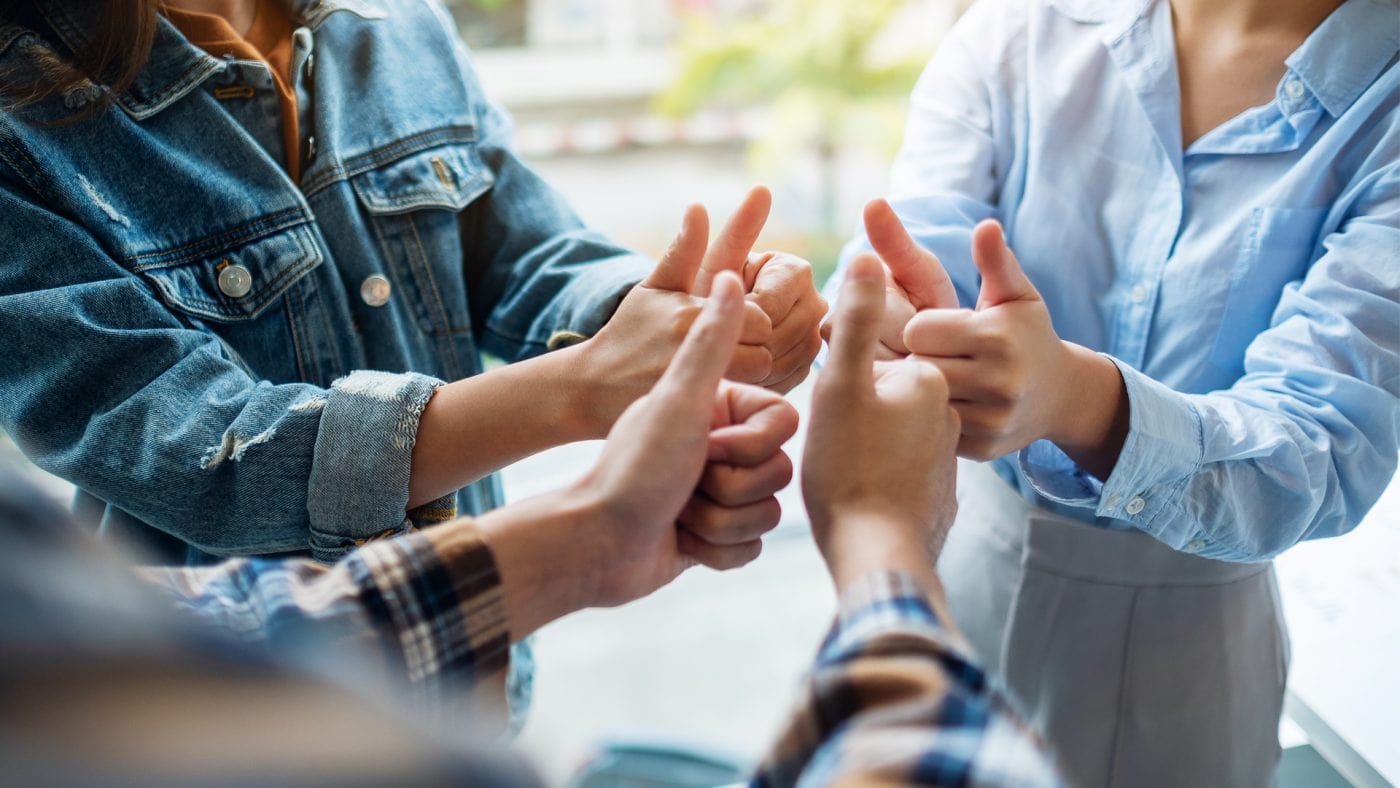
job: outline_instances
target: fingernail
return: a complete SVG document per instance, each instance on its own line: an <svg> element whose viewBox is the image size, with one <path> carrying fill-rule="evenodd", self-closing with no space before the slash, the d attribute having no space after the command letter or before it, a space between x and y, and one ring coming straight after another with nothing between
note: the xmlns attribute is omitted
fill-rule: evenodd
<svg viewBox="0 0 1400 788"><path fill-rule="evenodd" d="M742 298L743 290L742 282L737 273L728 270L719 272L712 283L711 295L722 301L738 300Z"/></svg>

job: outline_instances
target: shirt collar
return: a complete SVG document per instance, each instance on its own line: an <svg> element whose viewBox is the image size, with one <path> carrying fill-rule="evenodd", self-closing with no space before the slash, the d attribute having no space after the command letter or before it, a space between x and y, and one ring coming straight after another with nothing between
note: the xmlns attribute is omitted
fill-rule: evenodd
<svg viewBox="0 0 1400 788"><path fill-rule="evenodd" d="M1078 22L1089 24L1100 24L1113 22L1115 30L1119 30L1130 25L1142 16L1153 0L1050 0L1050 5L1054 7L1062 14Z"/></svg>
<svg viewBox="0 0 1400 788"><path fill-rule="evenodd" d="M1400 48L1400 26L1396 20L1397 7L1393 0L1349 0L1328 17L1285 62L1289 68L1334 118L1343 114L1394 60Z"/></svg>
<svg viewBox="0 0 1400 788"><path fill-rule="evenodd" d="M147 63L126 93L116 98L116 103L138 121L152 116L196 88L208 77L222 68L220 61L191 45L162 17L158 23L151 53ZM38 3L40 12L62 43L71 50L80 50L90 43L92 29L98 21L98 8L96 4L56 0Z"/></svg>
<svg viewBox="0 0 1400 788"><path fill-rule="evenodd" d="M158 113L195 89L209 77L223 68L222 62L189 43L163 16L159 21L149 60L128 91L115 102L136 120L143 120ZM46 21L65 46L72 50L81 49L91 41L90 31L97 22L98 4L74 0L46 0L37 4ZM387 13L366 0L286 0L295 20L314 29L334 12L345 10L367 19L383 19Z"/></svg>

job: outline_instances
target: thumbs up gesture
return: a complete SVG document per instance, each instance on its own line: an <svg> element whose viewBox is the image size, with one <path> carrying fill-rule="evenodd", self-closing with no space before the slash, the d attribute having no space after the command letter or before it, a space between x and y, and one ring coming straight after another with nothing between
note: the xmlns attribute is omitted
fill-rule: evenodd
<svg viewBox="0 0 1400 788"><path fill-rule="evenodd" d="M884 265L885 289L885 307L882 311L875 358L881 362L906 357L910 352L904 341L905 327L919 310L958 307L958 298L951 280L935 255L919 245L907 232L890 204L881 198L867 204L863 216L867 236L876 254ZM822 338L830 342L834 314L821 327Z"/></svg>
<svg viewBox="0 0 1400 788"><path fill-rule="evenodd" d="M627 406L650 390L670 363L703 306L717 276L726 271L741 275L770 211L772 196L761 186L750 192L711 244L708 215L702 206L694 205L686 211L680 232L651 274L627 294L608 323L593 338L581 344L581 361L576 376L580 390L580 418L585 420L595 438L604 435ZM768 345L774 334L773 322L760 305L749 300L742 305L740 317L741 333L724 375L731 380L744 383L763 383L773 371L773 355Z"/></svg>
<svg viewBox="0 0 1400 788"><path fill-rule="evenodd" d="M975 309L934 309L921 311L908 322L902 338L910 353L929 358L939 367L948 383L951 403L962 419L958 454L976 460L990 460L1018 450L1043 437L1064 445L1079 440L1081 401L1076 393L1075 371L1085 362L1086 349L1061 341L1055 332L1047 306L1008 246L1000 223L988 220L974 228L971 252L983 280Z"/></svg>

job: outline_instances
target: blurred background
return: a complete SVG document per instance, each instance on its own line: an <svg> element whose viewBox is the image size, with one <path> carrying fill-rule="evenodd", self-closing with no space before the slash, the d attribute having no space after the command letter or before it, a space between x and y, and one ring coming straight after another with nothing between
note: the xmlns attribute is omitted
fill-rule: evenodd
<svg viewBox="0 0 1400 788"><path fill-rule="evenodd" d="M684 205L699 201L719 215L734 205L748 185L762 181L775 191L775 212L763 244L808 256L823 274L829 271L840 243L850 234L862 203L882 190L886 169L902 133L904 99L958 8L949 0L610 0L454 0L450 4L473 51L487 90L515 116L520 152L572 200L585 219L643 251L661 251L677 230Z"/></svg>
<svg viewBox="0 0 1400 788"><path fill-rule="evenodd" d="M764 183L775 193L774 213L758 248L783 249L811 259L821 284L856 225L862 204L885 190L887 170L902 133L906 95L965 1L951 0L447 0L491 95L512 113L520 152L590 223L623 243L655 257L670 243L686 204L700 201L719 223L751 184ZM553 784L564 784L583 762L611 741L683 747L750 765L779 729L834 609L834 596L809 536L797 491L783 496L784 520L754 564L724 576L699 568L647 599L616 610L587 611L556 622L538 635L535 705L519 740ZM1299 546L1278 562L1294 645L1288 718L1280 735L1287 749L1279 786L1380 785L1400 770L1400 682L1400 619L1392 609L1400 591L1400 490L1394 484L1367 522L1346 538ZM566 484L593 462L597 444L575 444L533 458L505 472L508 496L514 500ZM66 483L37 473L56 497L71 495ZM809 385L792 394L804 412ZM801 454L800 436L787 449L796 460ZM0 453L16 452L0 435Z"/></svg>
<svg viewBox="0 0 1400 788"><path fill-rule="evenodd" d="M863 202L884 192L888 166L902 136L905 100L915 80L960 8L950 0L459 0L451 5L489 93L512 113L522 156L568 197L584 219L620 241L655 257L671 242L686 204L702 202L716 227L752 184L764 183L774 192L774 212L758 248L786 250L812 260L820 284L833 268L839 248L855 229ZM796 489L784 495L784 521L757 562L735 573L693 570L657 595L619 610L589 611L556 623L538 635L536 703L520 740L557 785L606 742L626 741L685 747L749 764L759 758L782 723L834 609L834 595L808 533ZM567 483L596 456L597 446L583 443L533 458L506 472L507 495L513 500ZM800 440L787 448L799 458ZM793 395L805 404L806 386Z"/></svg>

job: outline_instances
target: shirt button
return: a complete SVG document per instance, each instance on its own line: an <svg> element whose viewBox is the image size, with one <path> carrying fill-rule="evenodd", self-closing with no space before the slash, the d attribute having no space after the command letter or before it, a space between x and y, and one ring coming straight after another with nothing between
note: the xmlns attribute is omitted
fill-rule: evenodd
<svg viewBox="0 0 1400 788"><path fill-rule="evenodd" d="M1185 547L1186 551L1192 553L1200 553L1205 547L1205 542L1200 539L1193 539L1186 544Z"/></svg>
<svg viewBox="0 0 1400 788"><path fill-rule="evenodd" d="M386 277L376 274L368 277L363 281L360 292L363 302L370 306L377 307L385 305L390 299L392 287Z"/></svg>
<svg viewBox="0 0 1400 788"><path fill-rule="evenodd" d="M1305 92L1305 88L1302 82L1295 78L1289 78L1284 85L1284 91L1287 96L1292 99L1297 99L1302 98Z"/></svg>
<svg viewBox="0 0 1400 788"><path fill-rule="evenodd" d="M241 298L249 293L252 287L252 277L248 269L240 265L228 265L221 270L218 277L218 285L221 292L232 298Z"/></svg>
<svg viewBox="0 0 1400 788"><path fill-rule="evenodd" d="M1148 299L1148 290L1145 285L1139 284L1133 287L1130 292L1130 299L1136 304L1142 304Z"/></svg>
<svg viewBox="0 0 1400 788"><path fill-rule="evenodd" d="M1118 495L1112 495L1105 502L1105 506L1109 509L1116 508L1121 502L1122 498Z"/></svg>
<svg viewBox="0 0 1400 788"><path fill-rule="evenodd" d="M1145 500L1141 497L1134 497L1125 505L1125 511L1130 515L1136 515L1142 512L1146 505Z"/></svg>
<svg viewBox="0 0 1400 788"><path fill-rule="evenodd" d="M314 54L308 54L308 55L305 61L304 68L305 74L308 79L314 75L314 66L315 58Z"/></svg>
<svg viewBox="0 0 1400 788"><path fill-rule="evenodd" d="M308 158L312 158L315 156L317 147L315 136L309 136L307 140L307 154Z"/></svg>

